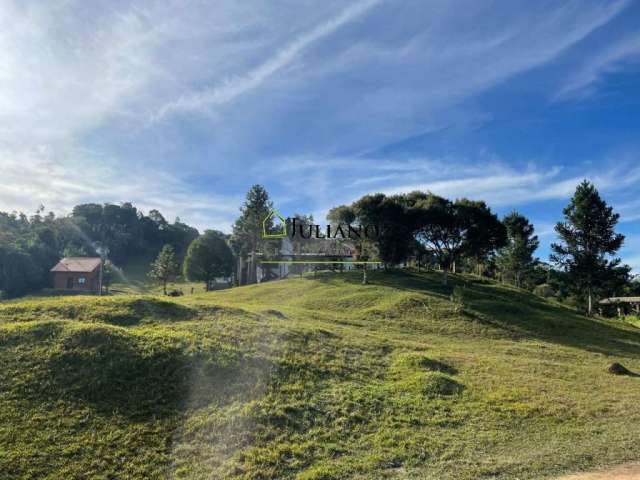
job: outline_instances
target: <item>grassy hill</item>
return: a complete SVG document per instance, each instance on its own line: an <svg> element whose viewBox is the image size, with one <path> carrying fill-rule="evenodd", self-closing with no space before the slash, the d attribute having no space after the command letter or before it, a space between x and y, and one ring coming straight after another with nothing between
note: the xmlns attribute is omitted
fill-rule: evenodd
<svg viewBox="0 0 640 480"><path fill-rule="evenodd" d="M519 290L458 276L445 288L437 275L411 272L373 272L366 287L355 273L327 274L170 299L153 296L39 298L0 304L0 478L21 479L160 479L321 479L422 478L426 479L543 478L569 471L635 460L640 456L640 378L612 376L605 371L608 363L619 360L633 371L640 371L640 330L624 323L586 319L565 308Z"/></svg>

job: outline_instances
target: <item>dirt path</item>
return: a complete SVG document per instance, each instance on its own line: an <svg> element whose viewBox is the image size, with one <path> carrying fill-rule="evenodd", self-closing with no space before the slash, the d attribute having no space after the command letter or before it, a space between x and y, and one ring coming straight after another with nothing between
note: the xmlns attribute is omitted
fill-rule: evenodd
<svg viewBox="0 0 640 480"><path fill-rule="evenodd" d="M628 464L611 469L594 472L580 473L559 477L555 480L640 480L640 464Z"/></svg>

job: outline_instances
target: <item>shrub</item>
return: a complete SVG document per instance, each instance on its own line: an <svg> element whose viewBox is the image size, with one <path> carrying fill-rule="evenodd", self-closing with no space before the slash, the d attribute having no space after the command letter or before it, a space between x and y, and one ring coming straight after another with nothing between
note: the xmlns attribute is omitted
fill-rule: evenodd
<svg viewBox="0 0 640 480"><path fill-rule="evenodd" d="M552 286L548 284L544 283L546 284L537 285L533 290L534 294L535 294L544 298L549 298L555 296L555 292Z"/></svg>

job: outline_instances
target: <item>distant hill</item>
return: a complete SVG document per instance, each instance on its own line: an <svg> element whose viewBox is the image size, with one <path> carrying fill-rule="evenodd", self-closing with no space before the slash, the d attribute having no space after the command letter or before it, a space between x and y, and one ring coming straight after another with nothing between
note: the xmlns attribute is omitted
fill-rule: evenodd
<svg viewBox="0 0 640 480"><path fill-rule="evenodd" d="M407 272L371 272L368 285L361 285L358 273L324 274L171 299L150 295L38 298L0 304L0 478L185 479L425 479L542 478L570 471L636 460L640 455L640 378L607 374L606 366L615 360L640 373L640 330L617 322L587 319L562 306L520 290L464 276L452 276L450 286L442 286L438 274Z"/></svg>

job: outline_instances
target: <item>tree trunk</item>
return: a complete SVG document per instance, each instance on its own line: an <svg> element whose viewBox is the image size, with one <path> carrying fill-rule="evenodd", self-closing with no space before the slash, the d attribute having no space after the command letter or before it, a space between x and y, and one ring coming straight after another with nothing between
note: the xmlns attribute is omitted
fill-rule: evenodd
<svg viewBox="0 0 640 480"><path fill-rule="evenodd" d="M367 284L367 273L366 264L363 264L363 277L362 284L365 285Z"/></svg>
<svg viewBox="0 0 640 480"><path fill-rule="evenodd" d="M163 292L166 297L167 293L166 286L167 282L165 279L163 282Z"/></svg>
<svg viewBox="0 0 640 480"><path fill-rule="evenodd" d="M592 316L592 298L591 287L589 287L588 290L588 316Z"/></svg>

